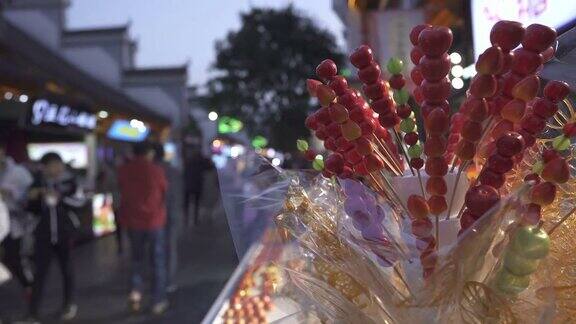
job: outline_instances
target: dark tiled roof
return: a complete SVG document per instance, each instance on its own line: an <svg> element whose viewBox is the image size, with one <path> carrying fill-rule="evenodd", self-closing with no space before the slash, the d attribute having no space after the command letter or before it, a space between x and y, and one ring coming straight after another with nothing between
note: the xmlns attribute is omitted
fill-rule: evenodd
<svg viewBox="0 0 576 324"><path fill-rule="evenodd" d="M123 25L123 26L100 28L83 29L69 30L62 31L64 36L81 36L85 35L89 36L94 35L108 35L123 34L127 33L128 29L128 25Z"/></svg>

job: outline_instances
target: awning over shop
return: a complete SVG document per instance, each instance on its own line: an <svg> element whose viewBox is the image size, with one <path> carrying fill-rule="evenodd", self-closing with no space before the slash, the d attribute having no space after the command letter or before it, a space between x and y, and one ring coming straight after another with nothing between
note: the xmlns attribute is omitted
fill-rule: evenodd
<svg viewBox="0 0 576 324"><path fill-rule="evenodd" d="M155 112L150 108L139 103L127 96L119 90L105 84L82 71L5 20L0 17L0 79L18 85L26 86L34 91L42 92L49 91L67 95L87 103L95 109L104 109L158 125L169 125L169 119Z"/></svg>

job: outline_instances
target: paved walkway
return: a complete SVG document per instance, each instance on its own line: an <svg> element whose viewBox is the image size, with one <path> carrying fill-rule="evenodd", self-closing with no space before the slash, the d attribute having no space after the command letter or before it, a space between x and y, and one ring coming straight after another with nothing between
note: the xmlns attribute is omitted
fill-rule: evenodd
<svg viewBox="0 0 576 324"><path fill-rule="evenodd" d="M237 260L222 207L218 202L211 213L211 222L206 215L200 226L187 228L180 243L180 266L176 281L180 288L170 298L172 308L162 317L155 317L145 312L138 315L131 315L127 312L126 305L128 274L128 255L117 255L114 237L105 237L86 244L77 248L74 255L77 272L76 281L77 287L76 294L79 307L78 317L69 323L199 323L208 310L237 264ZM13 281L0 287L0 319L7 323L22 316L25 310L25 305L18 287ZM54 261L51 271L42 312L44 314L43 323L60 323L54 318L60 304L60 279L59 272Z"/></svg>

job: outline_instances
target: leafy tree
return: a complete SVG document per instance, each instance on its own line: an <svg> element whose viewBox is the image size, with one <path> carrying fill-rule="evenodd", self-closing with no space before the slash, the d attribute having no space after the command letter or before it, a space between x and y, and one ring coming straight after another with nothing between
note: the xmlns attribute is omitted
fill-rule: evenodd
<svg viewBox="0 0 576 324"><path fill-rule="evenodd" d="M292 6L281 9L254 9L242 15L242 27L238 30L229 33L225 39L216 43L217 56L213 68L217 72L215 77L208 82L206 100L210 108L216 110L222 115L233 116L243 121L250 135L263 135L269 139L271 145L285 151L294 150L296 138L305 137L309 134L304 125L304 120L315 104L308 96L305 82L306 78L313 77L316 65L324 59L330 58L340 65L344 57L338 50L334 37L326 30L320 28L309 18L302 16Z"/></svg>

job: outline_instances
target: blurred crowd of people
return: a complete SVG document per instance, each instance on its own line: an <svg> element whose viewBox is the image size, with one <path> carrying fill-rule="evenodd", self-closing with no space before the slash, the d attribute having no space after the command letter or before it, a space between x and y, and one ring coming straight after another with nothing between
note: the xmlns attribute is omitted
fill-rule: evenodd
<svg viewBox="0 0 576 324"><path fill-rule="evenodd" d="M183 173L164 160L165 153L162 145L148 142L134 143L130 157L118 157L113 164L102 166L98 181L98 189L112 194L117 224L116 233L119 254L123 252L123 235L127 237L130 244L130 289L128 293L128 303L131 310L136 312L142 309L143 293L149 283L151 287L151 302L150 309L153 314L163 314L169 307L167 294L176 289L174 278L176 273L178 256L177 245L182 220L188 225L189 205L194 205L194 224L198 224L204 172L214 167L199 151L194 153L186 160ZM42 158L37 169L32 170L16 163L6 153L4 146L0 144L0 229L1 255L0 274L0 284L11 276L19 282L28 305L28 313L24 323L37 323L49 268L53 258L57 261L62 277L63 306L60 314L62 321L74 318L78 311L74 295L74 265L72 257L80 224L78 212L86 203L86 195L76 174L57 153L46 153ZM23 254L24 246L27 241L33 241L33 253L30 258ZM151 264L152 280L147 280L144 274L147 264Z"/></svg>

